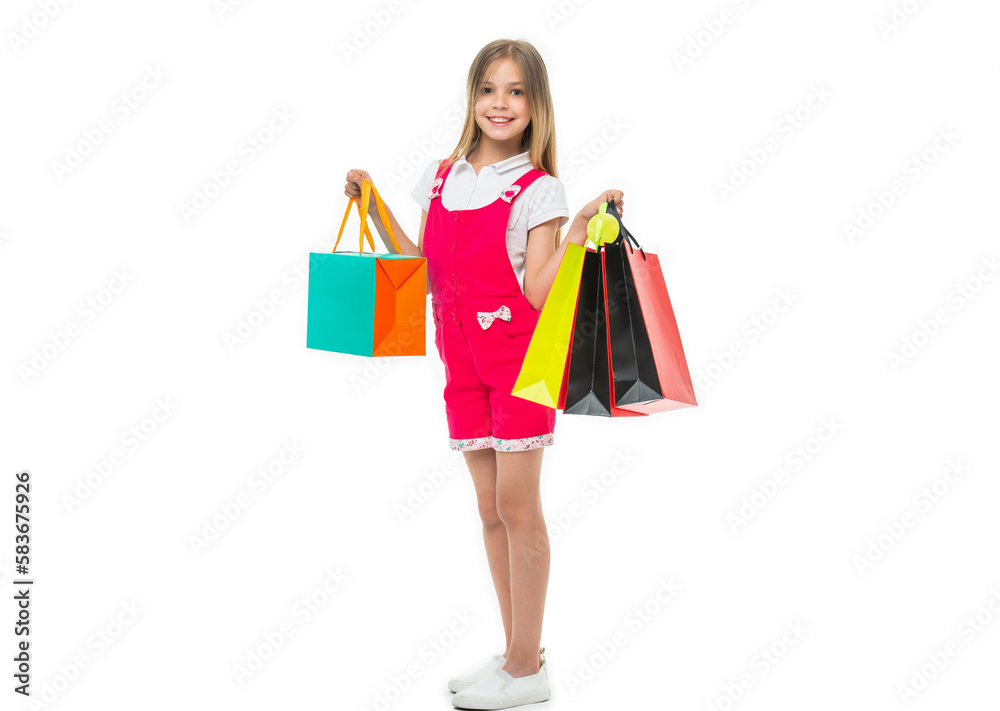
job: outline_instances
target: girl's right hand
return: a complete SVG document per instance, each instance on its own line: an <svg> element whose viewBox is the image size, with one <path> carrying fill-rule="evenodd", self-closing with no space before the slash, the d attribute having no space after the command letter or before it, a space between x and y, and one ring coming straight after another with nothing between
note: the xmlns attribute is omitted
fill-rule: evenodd
<svg viewBox="0 0 1000 711"><path fill-rule="evenodd" d="M617 211L620 217L623 217L623 192L619 190L612 190L608 189L601 196L584 206L580 211L579 216L584 223L588 222L594 215L598 214L601 204L607 202L609 203L614 202Z"/></svg>
<svg viewBox="0 0 1000 711"><path fill-rule="evenodd" d="M361 198L361 187L362 181L366 179L371 182L371 177L368 172L358 169L351 169L347 174L347 182L345 186L345 195L350 198Z"/></svg>

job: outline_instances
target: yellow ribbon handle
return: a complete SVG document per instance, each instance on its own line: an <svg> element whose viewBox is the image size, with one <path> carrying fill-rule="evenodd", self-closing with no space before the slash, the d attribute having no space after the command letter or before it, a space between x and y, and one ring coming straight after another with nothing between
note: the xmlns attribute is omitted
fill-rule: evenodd
<svg viewBox="0 0 1000 711"><path fill-rule="evenodd" d="M588 240L594 243L595 247L599 248L602 243L607 243L614 242L619 235L618 222L614 217L606 212L608 203L602 202L597 213L588 221L587 228Z"/></svg>
<svg viewBox="0 0 1000 711"><path fill-rule="evenodd" d="M361 227L359 235L359 253L363 252L364 240L366 236L370 247L374 253L374 242L367 221L368 210L371 195L374 195L379 216L386 228L396 252L401 254L401 250L395 238L393 229L389 220L387 211L381 198L374 186L369 180L365 179L362 183L362 193L360 201L356 198L350 198L333 250L335 251L343 233L352 204L356 205L361 219Z"/></svg>

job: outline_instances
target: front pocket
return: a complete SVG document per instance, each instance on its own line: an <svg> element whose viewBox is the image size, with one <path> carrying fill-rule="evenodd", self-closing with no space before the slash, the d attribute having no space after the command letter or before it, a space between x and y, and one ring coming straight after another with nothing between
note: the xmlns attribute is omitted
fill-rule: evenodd
<svg viewBox="0 0 1000 711"><path fill-rule="evenodd" d="M443 354L441 346L443 322L434 309L433 320L435 332L434 342L439 354L443 360Z"/></svg>
<svg viewBox="0 0 1000 711"><path fill-rule="evenodd" d="M531 337L537 322L537 317L533 316L531 311L524 311L517 314L513 314L510 322L498 318L493 321L491 328L499 327L500 331L507 340L517 344L526 346Z"/></svg>

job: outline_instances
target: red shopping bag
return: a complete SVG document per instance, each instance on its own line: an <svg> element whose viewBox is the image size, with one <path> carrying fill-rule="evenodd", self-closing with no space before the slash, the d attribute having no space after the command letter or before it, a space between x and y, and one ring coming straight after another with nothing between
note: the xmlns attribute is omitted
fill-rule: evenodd
<svg viewBox="0 0 1000 711"><path fill-rule="evenodd" d="M644 403L622 406L627 409L646 414L668 410L698 406L675 317L657 254L643 252L634 237L624 226L611 201L608 209L619 221L620 234L625 235L625 249L646 330L653 353L653 359L656 366L662 398Z"/></svg>
<svg viewBox="0 0 1000 711"><path fill-rule="evenodd" d="M612 295L618 313L611 318L620 320L614 329L608 327L609 303L608 285L605 280L608 245L602 244L586 253L573 329L573 339L565 367L557 407L565 413L616 417L623 416L639 416L697 405L677 325L657 255L644 252L635 239L622 224L612 201L606 211L618 220L620 243L614 246L614 259L621 260L623 254L627 262L624 272L617 272L622 263L616 265L616 292L626 285L628 289ZM618 379L619 385L634 388L638 375L651 383L642 396L645 401L616 405L628 399L616 392L615 352L628 358L624 376ZM657 383L650 382L649 353L650 349ZM623 348L618 341L624 338L633 340Z"/></svg>

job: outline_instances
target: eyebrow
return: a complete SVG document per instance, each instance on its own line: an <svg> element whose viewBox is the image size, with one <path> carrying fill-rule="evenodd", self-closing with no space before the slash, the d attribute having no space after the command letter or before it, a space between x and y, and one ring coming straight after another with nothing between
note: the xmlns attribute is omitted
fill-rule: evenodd
<svg viewBox="0 0 1000 711"><path fill-rule="evenodd" d="M518 85L523 85L523 83L519 81L515 82L511 82L507 85L511 86ZM484 81L484 84L493 85L493 82L489 81Z"/></svg>

